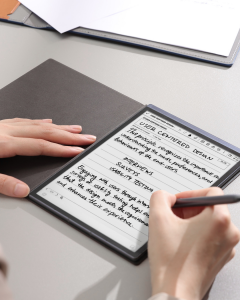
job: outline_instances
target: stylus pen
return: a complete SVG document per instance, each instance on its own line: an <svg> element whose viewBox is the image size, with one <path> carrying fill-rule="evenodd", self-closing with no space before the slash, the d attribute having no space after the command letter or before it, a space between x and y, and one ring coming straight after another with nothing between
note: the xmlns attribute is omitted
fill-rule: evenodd
<svg viewBox="0 0 240 300"><path fill-rule="evenodd" d="M174 208L188 207L201 206L209 206L223 204L235 203L240 201L240 195L225 195L221 196L204 197L186 198L182 198L178 199L173 207Z"/></svg>

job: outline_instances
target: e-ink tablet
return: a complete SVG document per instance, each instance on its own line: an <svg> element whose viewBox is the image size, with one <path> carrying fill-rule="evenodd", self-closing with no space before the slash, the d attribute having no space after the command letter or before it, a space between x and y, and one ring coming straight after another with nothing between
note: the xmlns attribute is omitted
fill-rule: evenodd
<svg viewBox="0 0 240 300"><path fill-rule="evenodd" d="M200 189L215 186L223 187L238 175L240 167L240 153L239 149L152 105L145 107L106 136L73 159L55 174L30 193L30 199L57 215L135 264L139 263L146 257L148 237L149 205L151 194L158 190L165 190L173 194L188 190Z"/></svg>

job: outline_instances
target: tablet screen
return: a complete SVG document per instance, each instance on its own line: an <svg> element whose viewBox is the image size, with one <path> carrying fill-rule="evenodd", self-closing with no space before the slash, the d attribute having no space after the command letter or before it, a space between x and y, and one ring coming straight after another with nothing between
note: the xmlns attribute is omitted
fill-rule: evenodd
<svg viewBox="0 0 240 300"><path fill-rule="evenodd" d="M37 192L38 195L100 232L124 247L134 252L146 243L148 238L149 201L152 193L157 190L162 189L174 194L182 191L199 189L211 186L238 162L239 158L227 151L211 143L158 115L147 110L126 126L101 144L95 149L79 160L60 175Z"/></svg>

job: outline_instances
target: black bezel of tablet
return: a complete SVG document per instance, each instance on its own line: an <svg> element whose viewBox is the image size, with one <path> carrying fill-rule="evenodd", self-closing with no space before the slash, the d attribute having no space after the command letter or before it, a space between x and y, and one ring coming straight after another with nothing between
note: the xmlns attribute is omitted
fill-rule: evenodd
<svg viewBox="0 0 240 300"><path fill-rule="evenodd" d="M86 234L125 258L136 265L142 262L147 256L147 243L142 246L138 251L134 252L131 251L81 221L39 196L37 192L60 175L94 150L111 137L145 112L149 111L156 114L190 132L197 135L205 140L215 144L240 158L240 149L208 133L156 107L152 105L148 105L143 108L101 139L90 146L82 153L71 160L53 175L29 193L30 200L41 206L50 212L59 217ZM212 186L217 186L223 188L229 184L234 178L239 175L240 167L240 162L237 163Z"/></svg>

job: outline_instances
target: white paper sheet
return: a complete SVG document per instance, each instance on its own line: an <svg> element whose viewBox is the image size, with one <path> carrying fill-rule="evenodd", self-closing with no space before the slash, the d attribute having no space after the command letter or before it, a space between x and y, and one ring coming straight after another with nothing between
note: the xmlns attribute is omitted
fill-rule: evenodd
<svg viewBox="0 0 240 300"><path fill-rule="evenodd" d="M228 57L240 27L240 19L239 15L240 9L240 0L146 0L143 4L122 12L106 18L87 24L88 29L89 28L139 38L202 51L216 54Z"/></svg>
<svg viewBox="0 0 240 300"><path fill-rule="evenodd" d="M36 14L61 33L65 32L78 27L83 26L92 21L111 15L139 4L143 0L76 0L21 0L20 2L25 6Z"/></svg>

